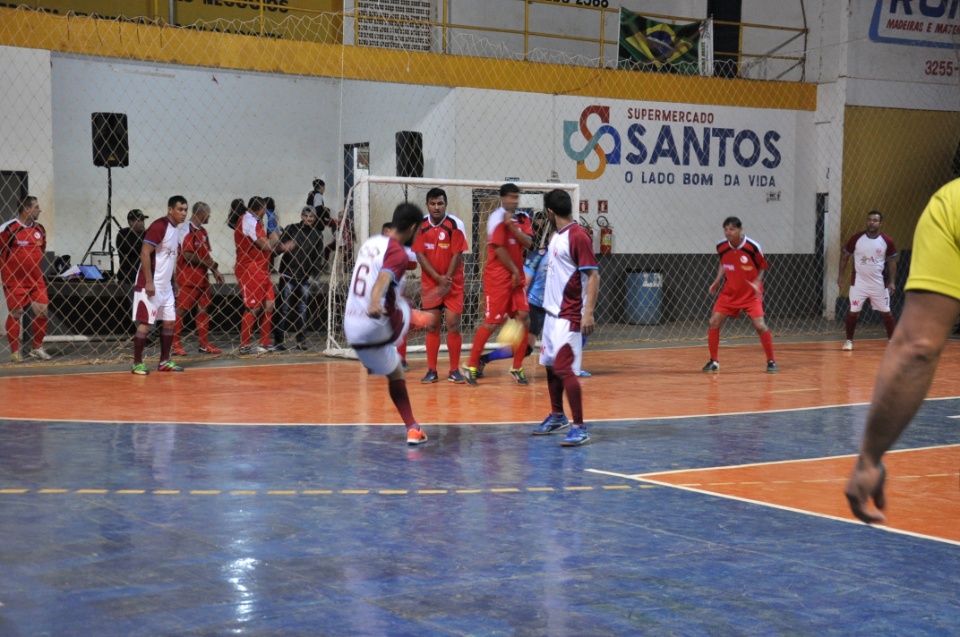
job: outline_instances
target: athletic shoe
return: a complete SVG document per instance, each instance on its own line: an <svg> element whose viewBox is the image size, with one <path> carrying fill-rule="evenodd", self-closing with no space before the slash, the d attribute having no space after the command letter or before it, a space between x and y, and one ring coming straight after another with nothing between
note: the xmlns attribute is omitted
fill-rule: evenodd
<svg viewBox="0 0 960 637"><path fill-rule="evenodd" d="M584 425L572 425L565 438L561 442L561 446L567 447L578 446L582 445L589 441L590 437L588 431Z"/></svg>
<svg viewBox="0 0 960 637"><path fill-rule="evenodd" d="M421 380L421 383L425 384L429 384L438 382L439 378L438 373L431 369L426 374Z"/></svg>
<svg viewBox="0 0 960 637"><path fill-rule="evenodd" d="M52 356L45 351L44 349L40 348L33 348L29 354L31 358L35 358L41 360L47 361L52 359Z"/></svg>
<svg viewBox="0 0 960 637"><path fill-rule="evenodd" d="M406 360L401 360L401 366L404 372L409 372L411 369L410 365L408 364Z"/></svg>
<svg viewBox="0 0 960 637"><path fill-rule="evenodd" d="M306 342L298 342L296 345L296 349L300 351L306 351L310 349Z"/></svg>
<svg viewBox="0 0 960 637"><path fill-rule="evenodd" d="M420 429L414 428L409 428L407 431L407 444L413 446L425 443L428 439L427 434Z"/></svg>
<svg viewBox="0 0 960 637"><path fill-rule="evenodd" d="M137 363L132 366L131 373L135 375L149 375L149 371L144 363Z"/></svg>
<svg viewBox="0 0 960 637"><path fill-rule="evenodd" d="M569 419L563 414L556 415L551 412L543 421L540 425L531 432L531 435L549 435L564 429L570 425Z"/></svg>
<svg viewBox="0 0 960 637"><path fill-rule="evenodd" d="M264 346L269 352L283 352L288 350L288 348L283 342L272 345Z"/></svg>
<svg viewBox="0 0 960 637"><path fill-rule="evenodd" d="M518 385L526 386L528 383L527 378L526 380L524 369L522 368L512 369L511 368L510 373L513 377Z"/></svg>
<svg viewBox="0 0 960 637"><path fill-rule="evenodd" d="M175 363L171 361L166 361L159 363L158 368L158 372L183 372L184 368Z"/></svg>
<svg viewBox="0 0 960 637"><path fill-rule="evenodd" d="M778 373L779 371L776 363L772 360L767 362L766 373L771 374Z"/></svg>
<svg viewBox="0 0 960 637"><path fill-rule="evenodd" d="M452 370L448 376L447 380L456 384L463 384L467 382L463 375L461 374L459 370Z"/></svg>
<svg viewBox="0 0 960 637"><path fill-rule="evenodd" d="M174 356L187 356L187 353L180 343L174 343L171 349L171 354Z"/></svg>
<svg viewBox="0 0 960 637"><path fill-rule="evenodd" d="M853 341L851 340L846 340L843 345L841 349L843 351L852 351L853 349Z"/></svg>
<svg viewBox="0 0 960 637"><path fill-rule="evenodd" d="M712 359L702 368L702 372L717 372L721 369L718 361Z"/></svg>
<svg viewBox="0 0 960 637"><path fill-rule="evenodd" d="M269 350L259 345L254 346L252 345L245 346L241 346L238 351L239 354L243 356L250 355L256 356L267 353Z"/></svg>
<svg viewBox="0 0 960 637"><path fill-rule="evenodd" d="M13 363L19 363L23 360L20 352L18 351L16 352L12 352L10 356L10 361Z"/></svg>
<svg viewBox="0 0 960 637"><path fill-rule="evenodd" d="M478 368L472 367L466 366L468 367L461 367L461 371L464 377L466 383L472 386L477 386L478 372Z"/></svg>
<svg viewBox="0 0 960 637"><path fill-rule="evenodd" d="M484 360L484 356L481 356L477 369L477 373L476 378L484 378L484 370L485 366L489 363L489 360Z"/></svg>
<svg viewBox="0 0 960 637"><path fill-rule="evenodd" d="M210 344L200 345L198 351L202 354L223 354L222 350Z"/></svg>
<svg viewBox="0 0 960 637"><path fill-rule="evenodd" d="M591 373L584 370L580 370L582 371L578 374L579 377L583 377L587 378L592 377Z"/></svg>

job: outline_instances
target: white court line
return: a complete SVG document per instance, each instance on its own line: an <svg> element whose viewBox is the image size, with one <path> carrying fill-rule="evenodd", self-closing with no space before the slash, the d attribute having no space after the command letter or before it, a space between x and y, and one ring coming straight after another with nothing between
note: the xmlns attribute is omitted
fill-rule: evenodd
<svg viewBox="0 0 960 637"><path fill-rule="evenodd" d="M844 518L776 504L690 487L677 485L643 477L644 474L630 475L594 469L586 469L587 472L654 484L665 487L752 504L756 505L850 524L866 526L866 524L854 519ZM926 535L904 530L892 528L884 525L868 525L874 528L896 534L960 546L960 541ZM647 474L645 475L660 475L659 474Z"/></svg>

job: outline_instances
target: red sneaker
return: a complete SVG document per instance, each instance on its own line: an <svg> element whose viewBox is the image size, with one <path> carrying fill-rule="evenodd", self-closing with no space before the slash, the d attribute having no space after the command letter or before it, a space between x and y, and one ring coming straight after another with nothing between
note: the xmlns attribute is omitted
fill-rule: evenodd
<svg viewBox="0 0 960 637"><path fill-rule="evenodd" d="M187 353L179 342L172 344L172 355L177 356L187 356Z"/></svg>
<svg viewBox="0 0 960 637"><path fill-rule="evenodd" d="M222 350L210 344L201 344L198 351L202 354L223 354Z"/></svg>

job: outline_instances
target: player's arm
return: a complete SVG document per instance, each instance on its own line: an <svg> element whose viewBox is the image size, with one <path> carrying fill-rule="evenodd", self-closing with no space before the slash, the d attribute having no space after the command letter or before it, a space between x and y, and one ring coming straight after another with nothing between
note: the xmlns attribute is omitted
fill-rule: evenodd
<svg viewBox="0 0 960 637"><path fill-rule="evenodd" d="M367 315L373 318L378 318L384 314L383 299L388 286L395 282L394 275L390 270L384 269L379 274L375 282L371 295L370 305L368 306Z"/></svg>
<svg viewBox="0 0 960 637"><path fill-rule="evenodd" d="M887 287L891 295L895 292L896 288L896 274L897 270L896 257L890 257L887 261L887 265L889 272L889 281Z"/></svg>
<svg viewBox="0 0 960 637"><path fill-rule="evenodd" d="M724 278L724 272L722 260L719 265L717 274L715 279L709 288L709 294L714 296L717 292Z"/></svg>
<svg viewBox="0 0 960 637"><path fill-rule="evenodd" d="M141 265L141 269L144 274L145 285L144 289L149 297L155 295L155 287L153 278L153 274L151 266L151 256L155 251L155 246L147 241L143 241L140 255Z"/></svg>
<svg viewBox="0 0 960 637"><path fill-rule="evenodd" d="M511 273L512 279L512 288L520 287L523 283L523 277L521 273L513 262L507 250L504 246L495 246L495 255L498 261Z"/></svg>
<svg viewBox="0 0 960 637"><path fill-rule="evenodd" d="M839 264L838 282L838 286L842 288L843 284L844 275L848 262L850 258L851 254L844 249L841 253Z"/></svg>
<svg viewBox="0 0 960 637"><path fill-rule="evenodd" d="M583 316L581 322L581 333L585 336L589 336L593 331L595 326L594 311L599 288L599 273L597 268L591 268L583 271L587 277Z"/></svg>
<svg viewBox="0 0 960 637"><path fill-rule="evenodd" d="M439 285L443 284L443 275L437 272L433 265L426 256L426 254L422 252L417 252L417 260L422 270L424 275L428 277Z"/></svg>
<svg viewBox="0 0 960 637"><path fill-rule="evenodd" d="M504 223L508 230L517 240L525 250L530 248L533 244L533 238L522 230L518 225L514 223L514 217L509 217L505 215L503 224Z"/></svg>
<svg viewBox="0 0 960 637"><path fill-rule="evenodd" d="M457 271L457 267L458 268L462 260L462 253L455 253L452 258L450 265L447 272L445 276L448 280L451 285L452 283L453 277Z"/></svg>

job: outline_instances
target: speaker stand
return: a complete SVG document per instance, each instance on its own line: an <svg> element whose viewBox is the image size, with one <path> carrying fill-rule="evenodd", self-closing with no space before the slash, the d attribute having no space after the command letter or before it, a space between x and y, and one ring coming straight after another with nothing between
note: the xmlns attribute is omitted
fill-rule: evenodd
<svg viewBox="0 0 960 637"><path fill-rule="evenodd" d="M111 165L106 166L108 174L108 192L107 205L105 217L98 229L82 258L79 263L86 263L91 254L107 255L109 258L109 271L112 279L115 273L114 264L114 256L116 253L113 243L113 224L115 224L118 230L122 228L112 213L112 176ZM92 252L94 246L102 237L100 250L95 253Z"/></svg>

